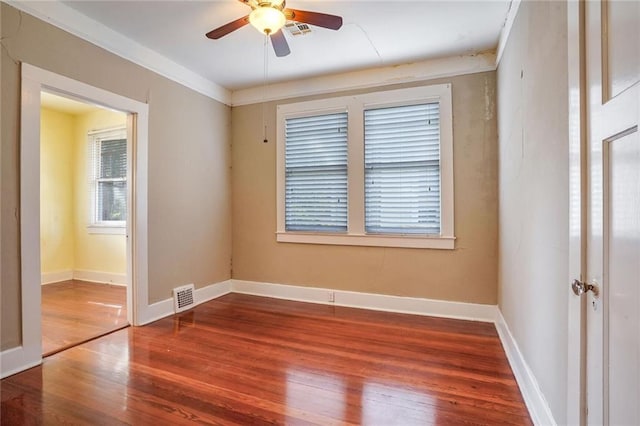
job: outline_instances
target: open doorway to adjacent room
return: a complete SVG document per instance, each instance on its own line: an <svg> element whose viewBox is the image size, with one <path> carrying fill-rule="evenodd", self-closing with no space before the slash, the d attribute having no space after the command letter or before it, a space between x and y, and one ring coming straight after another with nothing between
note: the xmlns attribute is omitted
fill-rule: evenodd
<svg viewBox="0 0 640 426"><path fill-rule="evenodd" d="M128 157L127 114L43 91L41 95L40 126L40 244L42 289L42 354L46 356L129 325L127 309L127 284L131 282L127 275L127 255L128 169L131 163Z"/></svg>

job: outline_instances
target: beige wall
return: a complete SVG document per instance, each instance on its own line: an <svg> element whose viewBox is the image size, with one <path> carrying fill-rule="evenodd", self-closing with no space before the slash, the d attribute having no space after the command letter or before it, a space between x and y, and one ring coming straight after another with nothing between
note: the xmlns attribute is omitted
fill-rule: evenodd
<svg viewBox="0 0 640 426"><path fill-rule="evenodd" d="M499 305L525 359L535 375L558 423L566 422L566 384L568 299L568 229L569 217L568 135L566 3L550 1L525 2L521 5L498 69L498 88L500 195L500 290Z"/></svg>
<svg viewBox="0 0 640 426"><path fill-rule="evenodd" d="M263 144L262 104L234 107L232 112L233 168L233 279L301 285L365 292L491 304L497 303L497 151L495 106L495 72L487 72L433 81L424 84L451 82L453 99L455 208L455 233L457 238L455 251L278 243L275 238L276 222L276 184L275 101L265 105L270 143ZM405 86L383 87L375 90L386 90Z"/></svg>
<svg viewBox="0 0 640 426"><path fill-rule="evenodd" d="M75 116L65 113L42 108L41 112L40 183L41 187L40 194L41 212L40 216L41 254L41 272L46 273L74 270L74 211L73 207L74 197L74 138Z"/></svg>
<svg viewBox="0 0 640 426"><path fill-rule="evenodd" d="M93 271L120 274L126 274L127 261L126 252L126 235L90 233L87 227L90 223L89 210L90 201L88 160L88 131L120 127L126 127L126 114L107 110L97 110L79 115L75 119L74 138L74 168L75 172L74 187L74 237L75 241L74 262L74 269L81 271Z"/></svg>
<svg viewBox="0 0 640 426"><path fill-rule="evenodd" d="M19 60L113 92L149 104L148 224L149 252L149 303L171 297L171 288L188 282L200 287L230 278L231 237L230 156L230 108L134 64L2 3L1 48L2 81L1 130L2 187L1 242L1 349L16 347L20 342L20 324L19 187L19 112L20 105Z"/></svg>

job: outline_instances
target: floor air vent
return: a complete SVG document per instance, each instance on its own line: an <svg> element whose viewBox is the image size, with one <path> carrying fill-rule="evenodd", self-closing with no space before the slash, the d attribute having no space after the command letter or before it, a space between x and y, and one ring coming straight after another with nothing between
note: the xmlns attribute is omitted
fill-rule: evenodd
<svg viewBox="0 0 640 426"><path fill-rule="evenodd" d="M190 309L194 304L194 285L192 284L179 287L173 289L174 303L174 309L176 313L184 311Z"/></svg>

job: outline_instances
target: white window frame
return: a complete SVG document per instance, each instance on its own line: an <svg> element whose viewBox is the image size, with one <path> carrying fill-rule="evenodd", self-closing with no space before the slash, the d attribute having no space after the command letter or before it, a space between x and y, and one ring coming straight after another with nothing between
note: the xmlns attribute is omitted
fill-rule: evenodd
<svg viewBox="0 0 640 426"><path fill-rule="evenodd" d="M89 234L118 234L122 235L126 234L126 221L98 221L97 218L98 193L97 186L98 163L100 154L97 149L97 144L104 140L124 139L127 140L127 155L129 155L127 132L126 126L92 131L88 132L88 166L90 184L89 205L89 224L87 228ZM124 181L129 185L128 178L129 174L128 169ZM129 163L127 159L127 168Z"/></svg>
<svg viewBox="0 0 640 426"><path fill-rule="evenodd" d="M454 218L453 133L451 84L434 85L356 95L277 105L277 213L276 236L278 242L341 245L445 249L455 249ZM380 108L432 102L438 102L440 106L440 146L441 218L439 235L391 235L367 234L365 230L364 109ZM325 232L299 232L285 231L285 123L288 118L301 117L346 111L348 112L348 231L331 233Z"/></svg>

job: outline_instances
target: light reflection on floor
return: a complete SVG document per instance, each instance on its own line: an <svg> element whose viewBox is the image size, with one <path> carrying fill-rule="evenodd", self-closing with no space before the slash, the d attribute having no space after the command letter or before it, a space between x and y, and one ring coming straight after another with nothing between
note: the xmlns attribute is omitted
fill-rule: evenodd
<svg viewBox="0 0 640 426"><path fill-rule="evenodd" d="M363 384L362 395L362 424L383 424L388 425L397 424L408 425L412 424L421 425L430 425L436 423L434 408L437 401L421 392L417 392L401 385L385 384L367 381Z"/></svg>
<svg viewBox="0 0 640 426"><path fill-rule="evenodd" d="M342 378L338 376L306 370L297 365L286 372L286 398L287 416L291 418L299 418L303 412L306 420L319 424L339 424L345 422L358 424L377 425L428 425L436 423L435 412L437 401L428 395L411 389L401 384L387 383L352 376L348 383ZM354 388L359 390L357 399L353 398ZM345 400L350 393L352 400Z"/></svg>
<svg viewBox="0 0 640 426"><path fill-rule="evenodd" d="M294 368L286 371L286 408L288 417L299 418L301 412L305 411L319 413L312 418L304 419L319 424L335 424L338 420L346 418L345 398L346 394L345 385L342 378L324 373L320 374L310 371ZM309 410L309 406L316 406L315 410Z"/></svg>

